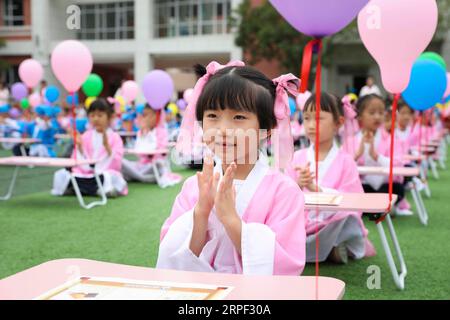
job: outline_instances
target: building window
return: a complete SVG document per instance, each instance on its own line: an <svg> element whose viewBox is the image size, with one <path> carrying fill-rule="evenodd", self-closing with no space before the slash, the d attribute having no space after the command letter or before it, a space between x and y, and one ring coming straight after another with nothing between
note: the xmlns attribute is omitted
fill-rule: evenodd
<svg viewBox="0 0 450 320"><path fill-rule="evenodd" d="M230 28L228 18L231 13L231 0L155 0L155 38L186 36L199 35L219 34L230 33Z"/></svg>
<svg viewBox="0 0 450 320"><path fill-rule="evenodd" d="M24 13L23 0L3 0L2 2L3 24L6 26L23 26L24 24Z"/></svg>
<svg viewBox="0 0 450 320"><path fill-rule="evenodd" d="M78 39L85 40L105 40L128 39L134 39L134 1L125 1L123 2L102 3L94 4L80 4L79 6L81 10L81 27L77 34Z"/></svg>

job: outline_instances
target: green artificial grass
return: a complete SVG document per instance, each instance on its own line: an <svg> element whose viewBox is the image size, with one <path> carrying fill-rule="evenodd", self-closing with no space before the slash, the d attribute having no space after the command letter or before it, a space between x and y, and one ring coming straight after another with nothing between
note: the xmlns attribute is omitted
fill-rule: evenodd
<svg viewBox="0 0 450 320"><path fill-rule="evenodd" d="M40 168L23 168L20 172L17 191L11 200L0 203L0 279L49 260L64 258L83 258L132 265L153 267L156 263L161 225L170 212L172 204L182 185L162 190L154 185L133 183L129 185L129 196L108 200L108 205L87 211L81 208L75 197L52 197L49 192L51 186L53 170ZM427 228L421 225L417 216L394 218L394 223L408 269L405 291L399 291L394 285L374 222L364 220L370 232L369 237L377 249L377 256L357 261L350 261L348 265L338 265L327 263L320 264L320 275L333 277L343 280L346 284L345 299L450 299L450 209L448 198L450 177L450 161L448 162L449 170L440 170L441 180L431 180L432 199L424 199L430 216ZM369 290L366 284L368 278L367 267L377 265L381 271L381 288ZM0 193L4 192L12 172L12 168L0 167ZM315 275L314 264L308 264L303 275ZM175 169L185 177L192 175L193 171L182 169Z"/></svg>

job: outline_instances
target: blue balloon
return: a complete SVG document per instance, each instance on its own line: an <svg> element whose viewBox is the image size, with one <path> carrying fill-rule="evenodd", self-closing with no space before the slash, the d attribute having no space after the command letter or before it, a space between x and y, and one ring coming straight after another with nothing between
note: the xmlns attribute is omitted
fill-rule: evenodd
<svg viewBox="0 0 450 320"><path fill-rule="evenodd" d="M72 95L68 95L66 98L66 101L68 105L72 105L73 99L72 100ZM78 93L75 93L74 95L75 99L74 100L74 104L77 105L79 104Z"/></svg>
<svg viewBox="0 0 450 320"><path fill-rule="evenodd" d="M414 64L412 70L409 84L405 91L401 94L408 105L413 109L419 111L423 111L431 108L441 101L446 90L447 84L447 80L446 71L436 62L429 60L417 60Z"/></svg>
<svg viewBox="0 0 450 320"><path fill-rule="evenodd" d="M142 115L145 108L145 105L144 104L140 104L136 106L136 113Z"/></svg>
<svg viewBox="0 0 450 320"><path fill-rule="evenodd" d="M295 99L291 97L289 97L289 105L291 117L296 111L297 107Z"/></svg>
<svg viewBox="0 0 450 320"><path fill-rule="evenodd" d="M0 106L0 113L8 113L10 109L10 105L9 104L5 104L5 105Z"/></svg>
<svg viewBox="0 0 450 320"><path fill-rule="evenodd" d="M122 120L125 121L132 121L136 118L135 117L133 113L124 113L122 116Z"/></svg>
<svg viewBox="0 0 450 320"><path fill-rule="evenodd" d="M45 98L51 103L53 103L58 100L60 93L59 89L57 87L53 86L48 86L45 91Z"/></svg>
<svg viewBox="0 0 450 320"><path fill-rule="evenodd" d="M84 133L86 131L88 124L88 119L86 118L77 118L75 121L76 130L80 133ZM73 119L70 120L71 126L73 126Z"/></svg>

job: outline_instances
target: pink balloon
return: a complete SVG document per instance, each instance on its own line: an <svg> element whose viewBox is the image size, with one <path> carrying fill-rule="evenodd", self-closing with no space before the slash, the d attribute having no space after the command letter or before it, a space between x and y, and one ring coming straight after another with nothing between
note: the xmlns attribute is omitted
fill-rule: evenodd
<svg viewBox="0 0 450 320"><path fill-rule="evenodd" d="M183 98L188 104L190 100L190 98L194 90L192 89L194 88L188 88L190 89L186 89L183 94Z"/></svg>
<svg viewBox="0 0 450 320"><path fill-rule="evenodd" d="M30 104L33 108L41 104L41 98L39 94L40 93L34 93L29 96L29 100L28 98Z"/></svg>
<svg viewBox="0 0 450 320"><path fill-rule="evenodd" d="M447 72L447 87L445 92L443 98L445 98L449 96L450 96L450 72Z"/></svg>
<svg viewBox="0 0 450 320"><path fill-rule="evenodd" d="M62 84L66 90L70 93L78 91L89 75L91 73L93 65L93 59L89 50L85 45L78 41L72 40L67 40L58 44L53 51L51 57L51 63L52 69L56 77Z"/></svg>
<svg viewBox="0 0 450 320"><path fill-rule="evenodd" d="M121 88L122 96L128 101L126 102L131 102L135 100L137 96L139 91L139 87L137 83L134 81L130 80L125 82L124 82Z"/></svg>
<svg viewBox="0 0 450 320"><path fill-rule="evenodd" d="M296 102L299 109L303 111L306 101L308 100L311 95L311 92L309 91L307 91L303 93L299 93L296 99Z"/></svg>
<svg viewBox="0 0 450 320"><path fill-rule="evenodd" d="M438 18L438 10L435 0L371 0L361 11L358 16L358 28L361 39L367 49L377 62L380 68L383 84L386 89L392 93L402 93L408 85L413 63L426 48L430 42L436 30Z"/></svg>
<svg viewBox="0 0 450 320"><path fill-rule="evenodd" d="M25 59L19 66L18 72L19 74L20 79L26 84L28 88L32 88L36 86L42 78L43 76L43 69L40 63L37 61L33 59Z"/></svg>

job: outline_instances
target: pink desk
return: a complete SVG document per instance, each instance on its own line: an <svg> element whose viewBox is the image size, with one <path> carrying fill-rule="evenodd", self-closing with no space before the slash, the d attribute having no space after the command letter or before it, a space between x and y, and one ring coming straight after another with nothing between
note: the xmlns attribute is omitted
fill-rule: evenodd
<svg viewBox="0 0 450 320"><path fill-rule="evenodd" d="M72 139L72 136L69 134L55 134L54 137L55 139L62 140L68 140Z"/></svg>
<svg viewBox="0 0 450 320"><path fill-rule="evenodd" d="M20 167L41 167L64 168L71 168L83 165L94 165L99 161L93 159L85 160L77 160L69 158L55 158L33 157L7 157L3 158L0 158L0 166L16 166L6 195L1 197L0 200L7 200L11 198L17 177L18 173ZM106 205L107 199L98 175L94 170L94 176L96 180L102 200L100 201L93 202L87 205L85 203L82 195L80 191L75 177L71 174L71 181L75 192L81 207L88 209L98 205Z"/></svg>
<svg viewBox="0 0 450 320"><path fill-rule="evenodd" d="M407 154L404 156L404 160L407 161L413 161L418 162L427 160L426 159L426 157L422 155L413 155Z"/></svg>
<svg viewBox="0 0 450 320"><path fill-rule="evenodd" d="M342 200L339 205L335 206L331 205L324 205L306 204L305 207L310 210L315 209L330 211L360 211L368 213L381 213L385 212L388 206L389 202L388 194L382 193L343 193L342 196L343 196ZM392 204L397 200L397 195L394 194Z"/></svg>
<svg viewBox="0 0 450 320"><path fill-rule="evenodd" d="M168 154L170 151L167 149L159 149L148 151L139 150L131 149L126 149L124 153L138 156L151 156Z"/></svg>
<svg viewBox="0 0 450 320"><path fill-rule="evenodd" d="M370 213L384 213L388 207L389 201L389 195L386 193L371 194L365 193L342 193L342 200L339 205L335 206L327 205L322 205L306 204L305 207L309 210L340 211L356 211ZM396 286L401 290L403 290L405 286L405 278L407 274L407 270L399 242L396 234L395 229L389 214L387 214L385 220L387 224L389 232L400 266L400 272L398 272L390 246L383 227L383 222L376 223L376 225L393 279ZM393 204L397 199L397 195L393 194Z"/></svg>
<svg viewBox="0 0 450 320"><path fill-rule="evenodd" d="M137 132L129 131L118 131L118 134L122 137L135 137L137 136Z"/></svg>
<svg viewBox="0 0 450 320"><path fill-rule="evenodd" d="M149 268L123 265L82 259L63 259L47 262L11 276L0 281L0 300L11 299L32 299L58 286L75 277L83 276L110 277L115 277L147 281L163 281L185 283L197 283L230 286L235 287L225 299L236 300L309 300L315 299L315 276L250 276L226 274L190 272ZM319 277L319 300L331 300L342 299L345 291L345 283L337 279L326 277Z"/></svg>
<svg viewBox="0 0 450 320"><path fill-rule="evenodd" d="M5 137L0 137L0 143L4 143L21 144L30 144L37 143L41 141L40 139L30 138L23 138Z"/></svg>
<svg viewBox="0 0 450 320"><path fill-rule="evenodd" d="M15 156L9 157L0 158L0 165L9 166L28 166L53 167L57 168L62 167L75 167L81 165L89 165L94 164L98 162L97 160L77 160L69 158L54 158L32 157L20 157Z"/></svg>
<svg viewBox="0 0 450 320"><path fill-rule="evenodd" d="M387 167L358 167L358 171L360 175L377 175L388 176L389 174L389 168ZM419 168L411 167L394 167L393 170L393 175L396 176L410 177L419 176L420 172Z"/></svg>
<svg viewBox="0 0 450 320"><path fill-rule="evenodd" d="M20 144L20 149L22 156L27 156L26 150L25 149L23 145L27 145L35 143L39 143L41 141L40 139L32 138L26 138L6 137L0 137L0 143L6 143L14 145L16 144Z"/></svg>
<svg viewBox="0 0 450 320"><path fill-rule="evenodd" d="M394 176L409 177L413 177L412 185L411 193L417 209L418 215L420 221L423 225L427 225L428 219L428 214L419 189L418 182L414 177L420 177L420 167L394 167L393 172ZM385 167L358 167L358 171L360 175L376 175L389 176L389 168Z"/></svg>

